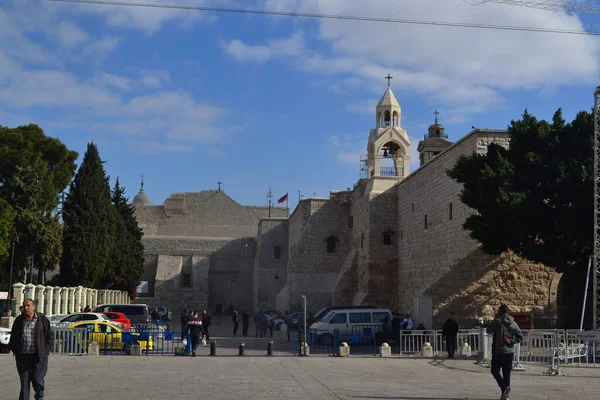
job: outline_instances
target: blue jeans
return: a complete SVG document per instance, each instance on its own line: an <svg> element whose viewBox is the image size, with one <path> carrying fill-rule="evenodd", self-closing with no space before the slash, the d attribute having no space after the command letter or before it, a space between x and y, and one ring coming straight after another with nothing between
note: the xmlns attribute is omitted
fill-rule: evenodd
<svg viewBox="0 0 600 400"><path fill-rule="evenodd" d="M35 393L34 398L37 400L42 400L44 397L44 381L48 366L48 356L41 361L36 353L32 355L27 354L16 356L16 364L18 373L20 378L21 388L19 398L19 400L30 400L30 388L32 385Z"/></svg>
<svg viewBox="0 0 600 400"><path fill-rule="evenodd" d="M496 354L492 356L491 371L492 374L496 380L502 392L508 387L510 387L510 374L511 374L514 356L514 353L507 353L505 354ZM502 370L502 375L500 374L500 370Z"/></svg>

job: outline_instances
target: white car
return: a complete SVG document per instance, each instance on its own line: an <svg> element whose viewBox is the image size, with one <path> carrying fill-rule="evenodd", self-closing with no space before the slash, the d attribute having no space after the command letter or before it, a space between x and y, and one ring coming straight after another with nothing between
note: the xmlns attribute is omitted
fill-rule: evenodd
<svg viewBox="0 0 600 400"><path fill-rule="evenodd" d="M0 353L8 353L9 351L9 343L11 334L11 330L7 328L0 328Z"/></svg>
<svg viewBox="0 0 600 400"><path fill-rule="evenodd" d="M84 321L97 322L109 322L113 325L115 325L122 328L122 324L112 321L109 317L104 314L98 313L76 313L67 315L62 318L50 321L52 328L61 328L66 327L75 323Z"/></svg>

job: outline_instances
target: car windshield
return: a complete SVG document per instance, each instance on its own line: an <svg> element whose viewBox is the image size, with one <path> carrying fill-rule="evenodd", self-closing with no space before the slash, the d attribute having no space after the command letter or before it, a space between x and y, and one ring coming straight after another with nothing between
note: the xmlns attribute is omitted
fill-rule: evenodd
<svg viewBox="0 0 600 400"><path fill-rule="evenodd" d="M330 311L323 317L318 321L320 322L327 322L335 315L335 311Z"/></svg>

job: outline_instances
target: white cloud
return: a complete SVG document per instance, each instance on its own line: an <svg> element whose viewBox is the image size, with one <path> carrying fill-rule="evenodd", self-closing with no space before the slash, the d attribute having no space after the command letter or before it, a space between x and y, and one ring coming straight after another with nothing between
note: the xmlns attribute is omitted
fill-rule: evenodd
<svg viewBox="0 0 600 400"><path fill-rule="evenodd" d="M225 52L239 61L246 62L263 63L273 58L280 57L297 57L302 55L306 51L305 46L305 40L302 32L297 32L288 38L268 41L265 45L251 45L243 43L240 39L234 39L229 42L221 41L221 45Z"/></svg>
<svg viewBox="0 0 600 400"><path fill-rule="evenodd" d="M600 43L592 36L487 30L387 23L372 23L325 19L318 21L317 38L330 49L309 51L309 45L293 60L298 69L321 74L344 76L362 83L380 92L385 83L383 77L390 72L394 77L392 84L398 91L415 93L452 111L453 119L464 119L476 113L487 111L505 102L505 96L512 91L521 90L543 91L553 87L572 84L595 84L600 74L599 56ZM554 29L583 30L584 26L578 16L499 4L486 4L475 7L458 1L421 0L401 8L400 14L397 0L379 0L376 8L369 2L348 2L344 0L308 0L298 3L298 12L343 15L355 15L435 21L444 21L502 25L543 27ZM263 53L256 58L262 62L285 55L273 50L272 42L250 45L238 39L233 39L237 52L227 52L239 61L252 61L252 50ZM265 8L281 11L291 9L290 3L273 0L264 0Z"/></svg>
<svg viewBox="0 0 600 400"><path fill-rule="evenodd" d="M117 89L121 91L127 92L132 90L136 82L128 78L121 76L104 72L95 80L100 84L104 84L110 87Z"/></svg>
<svg viewBox="0 0 600 400"><path fill-rule="evenodd" d="M86 42L90 39L90 35L85 31L75 24L70 22L63 21L58 24L56 31L56 37L59 44L61 46L69 48L80 45Z"/></svg>
<svg viewBox="0 0 600 400"><path fill-rule="evenodd" d="M87 58L91 60L93 64L99 65L103 63L108 57L111 52L121 43L122 39L118 37L112 36L106 36L102 38L91 42L84 46L82 54Z"/></svg>
<svg viewBox="0 0 600 400"><path fill-rule="evenodd" d="M170 75L169 71L163 70L142 70L138 73L140 73L140 79L145 86L149 88L156 89L161 87L170 81Z"/></svg>

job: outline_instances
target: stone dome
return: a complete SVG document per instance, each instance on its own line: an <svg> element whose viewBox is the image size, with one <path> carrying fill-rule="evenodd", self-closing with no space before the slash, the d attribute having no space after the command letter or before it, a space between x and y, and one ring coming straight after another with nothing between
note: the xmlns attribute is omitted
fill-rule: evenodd
<svg viewBox="0 0 600 400"><path fill-rule="evenodd" d="M152 203L148 195L147 195L142 187L139 192L134 198L132 204L136 207L147 206L152 205Z"/></svg>

